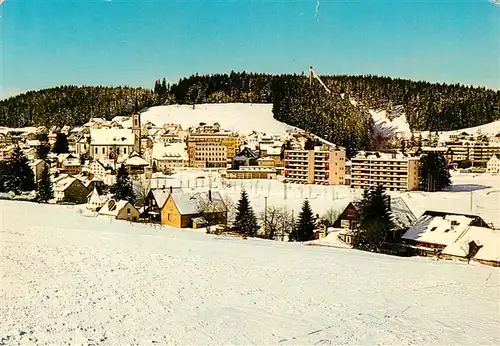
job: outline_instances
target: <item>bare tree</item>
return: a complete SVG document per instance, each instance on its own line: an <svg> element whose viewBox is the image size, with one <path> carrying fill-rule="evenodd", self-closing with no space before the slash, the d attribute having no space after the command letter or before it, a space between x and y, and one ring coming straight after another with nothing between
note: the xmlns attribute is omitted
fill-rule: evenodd
<svg viewBox="0 0 500 346"><path fill-rule="evenodd" d="M146 198L151 188L151 180L147 179L148 180L142 180L136 181L135 180L133 185L134 191L136 197L135 202L136 206L141 207L145 205Z"/></svg>
<svg viewBox="0 0 500 346"><path fill-rule="evenodd" d="M264 226L264 237L267 239L284 241L285 237L287 237L293 229L294 221L291 212L285 207L281 207L271 206L267 208L267 215L263 212L260 217Z"/></svg>
<svg viewBox="0 0 500 346"><path fill-rule="evenodd" d="M234 201L226 195L223 198L223 200L226 206L227 210L227 219L226 226L231 226L234 222L236 215L236 205Z"/></svg>
<svg viewBox="0 0 500 346"><path fill-rule="evenodd" d="M332 227L333 225L340 215L340 213L334 209L332 208L330 208L326 210L326 211L322 216L320 222L327 227Z"/></svg>

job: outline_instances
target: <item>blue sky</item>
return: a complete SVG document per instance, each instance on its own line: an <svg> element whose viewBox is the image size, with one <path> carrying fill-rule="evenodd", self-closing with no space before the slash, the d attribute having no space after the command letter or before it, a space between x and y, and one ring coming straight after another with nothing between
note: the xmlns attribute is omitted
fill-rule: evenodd
<svg viewBox="0 0 500 346"><path fill-rule="evenodd" d="M383 1L367 0L320 1L316 16L316 0L253 0L233 1L107 0L5 0L0 6L0 35L1 53L0 98L25 90L44 88L63 84L152 86L156 78L165 77L171 81L195 73L228 72L232 69L274 73L302 73L312 64L319 74L373 74L424 80L480 85L500 89L500 6L484 0L425 1L387 0Z"/></svg>

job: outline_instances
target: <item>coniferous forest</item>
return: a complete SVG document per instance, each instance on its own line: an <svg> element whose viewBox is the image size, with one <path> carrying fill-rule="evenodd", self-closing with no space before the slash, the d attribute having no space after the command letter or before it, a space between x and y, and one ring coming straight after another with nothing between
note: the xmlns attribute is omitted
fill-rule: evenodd
<svg viewBox="0 0 500 346"><path fill-rule="evenodd" d="M500 119L500 92L480 87L442 84L374 76L324 76L320 77L333 93L329 94L315 79L310 83L308 75L274 75L233 71L229 74L195 75L181 79L173 85L167 84L165 79L155 81L153 90L125 87L87 87L65 86L26 93L0 102L0 125L14 127L37 125L65 124L74 126L84 124L90 117L103 117L109 119L115 116L130 114L136 98L140 107L177 103L186 104L243 102L248 103L273 103L274 117L278 120L303 129L345 147L351 152L370 147L372 138L372 121L367 109L386 109L390 115L396 106L402 106L412 131L445 131L476 126ZM349 100L357 101L354 107Z"/></svg>
<svg viewBox="0 0 500 346"><path fill-rule="evenodd" d="M136 99L141 108L155 105L157 98L153 91L143 88L121 87L96 87L60 86L54 88L32 91L0 101L0 126L15 127L50 125L63 125L76 126L84 124L91 118L105 118L109 119L121 115L130 115Z"/></svg>

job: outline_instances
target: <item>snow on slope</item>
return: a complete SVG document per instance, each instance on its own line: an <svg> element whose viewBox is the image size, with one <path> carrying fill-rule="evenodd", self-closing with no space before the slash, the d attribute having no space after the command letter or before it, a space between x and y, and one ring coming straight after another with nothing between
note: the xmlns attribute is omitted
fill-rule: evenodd
<svg viewBox="0 0 500 346"><path fill-rule="evenodd" d="M272 104L227 103L229 104L204 104L196 105L195 110L189 105L176 105L152 107L145 112L141 114L142 122L150 121L156 125L160 126L165 123L175 123L180 124L185 128L192 126L197 126L201 121L210 124L218 122L222 128L243 133L250 133L254 130L269 133L280 133L293 127L273 119Z"/></svg>
<svg viewBox="0 0 500 346"><path fill-rule="evenodd" d="M402 138L409 138L411 135L411 131L404 112L402 106L395 106L394 109L393 115L389 117L386 110L376 110L370 109L369 112L374 122L374 130L375 134L385 137L392 137L394 136Z"/></svg>
<svg viewBox="0 0 500 346"><path fill-rule="evenodd" d="M439 132L439 141L449 140L450 135L454 135L459 134L463 132L467 132L468 134L475 135L479 132L483 135L495 135L500 133L500 120L474 127L457 130L451 131L447 131ZM428 135L428 131L425 131L421 133L424 138Z"/></svg>
<svg viewBox="0 0 500 346"><path fill-rule="evenodd" d="M153 227L99 218L85 218L72 208L21 202L0 201L2 213L0 268L1 276L0 336L3 344L83 344L106 345L141 344L340 344L430 345L449 344L500 344L498 287L500 278L498 268L447 262L435 262L420 258L399 258L342 249L306 247L299 244L211 237L201 233Z"/></svg>

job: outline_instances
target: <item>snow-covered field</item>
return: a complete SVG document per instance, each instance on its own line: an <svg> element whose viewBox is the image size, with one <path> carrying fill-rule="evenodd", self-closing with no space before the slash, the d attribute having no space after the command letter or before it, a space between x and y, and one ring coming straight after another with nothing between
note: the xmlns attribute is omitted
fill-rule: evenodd
<svg viewBox="0 0 500 346"><path fill-rule="evenodd" d="M299 244L220 238L195 232L145 226L82 216L74 208L21 202L0 201L1 214L0 289L0 339L2 344L103 345L148 344L301 344L334 345L350 344L436 345L451 344L492 345L500 343L498 290L500 278L498 268L450 262L435 262L420 258L398 258L343 249L306 247Z"/></svg>
<svg viewBox="0 0 500 346"><path fill-rule="evenodd" d="M195 110L189 105L174 105L153 107L141 114L142 122L150 121L158 126L168 123L180 124L185 128L192 126L197 126L201 121L210 124L217 122L221 125L221 128L246 134L254 131L270 133L280 133L292 128L286 124L273 119L272 104L254 104L232 103L230 104L204 104L196 105Z"/></svg>
<svg viewBox="0 0 500 346"><path fill-rule="evenodd" d="M265 206L265 197L267 197L268 206L286 206L297 215L305 198L309 199L314 213L321 215L330 208L340 212L351 202L362 196L362 190L351 189L346 186L331 186L284 184L275 180L228 180L224 181L215 173L197 172L199 173L178 173L170 177L164 184L167 188L171 185L175 187L182 186L185 191L205 191L211 186L213 190L218 190L236 202L240 195L241 190L245 189L257 214L263 213ZM469 214L477 214L484 218L486 222L491 223L500 229L500 176L487 174L461 174L453 171L451 191L431 193L416 191L402 193L396 192L389 192L393 197L402 197L417 217L427 210L448 211ZM158 186L163 187L161 181Z"/></svg>

